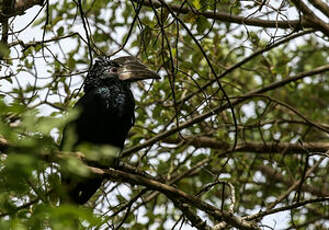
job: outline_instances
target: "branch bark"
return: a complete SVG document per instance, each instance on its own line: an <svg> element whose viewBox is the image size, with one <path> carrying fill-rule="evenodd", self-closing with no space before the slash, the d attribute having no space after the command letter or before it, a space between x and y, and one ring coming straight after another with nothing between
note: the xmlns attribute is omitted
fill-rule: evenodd
<svg viewBox="0 0 329 230"><path fill-rule="evenodd" d="M259 142L244 142L246 143L241 143L237 145L234 152L240 152L263 153L280 153L285 152L285 154L303 154L306 152L311 152L324 153L329 150L329 142L307 142L302 145L297 143L277 142L269 142L265 143ZM214 137L200 136L195 137L193 136L185 136L184 139L187 143L195 147L200 148L209 148L227 151L230 147L229 143L223 142ZM171 144L178 144L183 140L177 139L168 138L163 141Z"/></svg>
<svg viewBox="0 0 329 230"><path fill-rule="evenodd" d="M187 7L181 7L180 5L172 4L168 4L171 10L177 13L182 14L189 14L189 13L200 16L201 15L209 19L213 19L225 22L235 23L237 24L269 28L296 29L304 27L305 28L314 27L317 26L308 21L290 20L286 21L270 20L265 20L254 18L247 18L243 16L239 16L230 14L223 12L217 12L215 13L210 11L202 12L196 10L192 10ZM160 1L154 0L150 0L146 1L142 1L144 6L158 8L163 6ZM134 0L136 3L140 1Z"/></svg>
<svg viewBox="0 0 329 230"><path fill-rule="evenodd" d="M320 0L309 0L310 3L318 9L325 15L328 17L329 17L329 8L328 4L327 4Z"/></svg>
<svg viewBox="0 0 329 230"><path fill-rule="evenodd" d="M292 0L297 9L303 13L302 21L307 21L314 25L311 27L316 28L317 28L327 36L329 36L329 25L318 17L316 14L314 14L312 10L301 0Z"/></svg>
<svg viewBox="0 0 329 230"><path fill-rule="evenodd" d="M203 221L199 216L194 213L193 212L190 207L186 203L182 203L174 197L169 198L172 200L176 207L177 207L182 211L183 215L187 217L190 221L192 225L192 227L196 227L199 230L211 230L211 228L207 225L206 221Z"/></svg>
<svg viewBox="0 0 329 230"><path fill-rule="evenodd" d="M43 5L44 1L45 0L18 0L17 2L16 0L15 9L16 11L23 12L28 9L36 5Z"/></svg>
<svg viewBox="0 0 329 230"><path fill-rule="evenodd" d="M265 216L288 210L296 209L297 208L310 204L314 203L321 202L329 201L329 197L320 197L322 198L317 198L303 201L299 202L286 206L268 210L246 217L244 218L247 220L252 220L264 217Z"/></svg>
<svg viewBox="0 0 329 230"><path fill-rule="evenodd" d="M8 18L24 14L26 10L33 7L34 6L39 5L43 5L44 0L19 0L17 1L13 0L14 4L11 10L9 11L2 10L2 12L0 12L0 22L2 23L8 19ZM2 4L6 5L7 3L5 2ZM8 0L10 1L12 0Z"/></svg>

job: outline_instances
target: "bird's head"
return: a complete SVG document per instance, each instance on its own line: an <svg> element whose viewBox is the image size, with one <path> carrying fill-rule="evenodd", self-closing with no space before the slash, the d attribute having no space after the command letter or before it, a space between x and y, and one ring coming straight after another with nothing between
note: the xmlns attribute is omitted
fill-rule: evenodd
<svg viewBox="0 0 329 230"><path fill-rule="evenodd" d="M95 63L90 70L84 83L84 90L87 91L92 88L103 85L105 82L113 80L117 81L132 82L147 79L160 79L160 76L155 72L149 69L139 61L136 57L130 56L126 56L117 58L112 60L106 56L101 56L96 59Z"/></svg>

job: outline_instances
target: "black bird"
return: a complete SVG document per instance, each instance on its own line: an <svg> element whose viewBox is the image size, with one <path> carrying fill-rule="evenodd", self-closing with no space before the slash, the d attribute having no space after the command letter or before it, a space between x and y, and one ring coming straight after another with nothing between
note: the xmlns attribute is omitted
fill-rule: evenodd
<svg viewBox="0 0 329 230"><path fill-rule="evenodd" d="M84 84L84 96L79 99L75 106L79 111L77 118L67 125L64 130L61 146L64 151L77 150L80 144L88 143L92 145L102 146L103 145L110 146L119 154L123 148L129 129L134 125L135 117L134 113L135 103L133 95L130 89L130 83L136 81L146 79L160 79L159 75L145 66L136 58L132 56L120 57L112 60L106 56L102 56L97 59L87 75ZM98 177L78 177L63 173L62 179L69 200L78 204L85 204L101 185L103 179Z"/></svg>

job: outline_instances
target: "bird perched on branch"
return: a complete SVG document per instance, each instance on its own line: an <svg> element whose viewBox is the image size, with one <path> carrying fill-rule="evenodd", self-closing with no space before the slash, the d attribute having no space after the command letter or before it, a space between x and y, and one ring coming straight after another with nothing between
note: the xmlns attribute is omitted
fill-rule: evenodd
<svg viewBox="0 0 329 230"><path fill-rule="evenodd" d="M160 79L159 75L145 66L136 58L132 56L121 57L111 60L109 57L103 56L97 59L87 75L84 84L84 96L79 99L75 106L79 111L77 118L67 125L64 130L61 146L64 151L77 150L78 146L85 143L96 146L105 146L111 149L116 158L122 150L129 130L134 124L135 118L134 113L135 103L133 95L130 89L130 83L136 81L147 79ZM97 177L78 177L65 173L62 180L68 197L70 201L79 204L85 204L101 185L103 178ZM67 149L69 144L71 149ZM69 138L71 142L67 141Z"/></svg>

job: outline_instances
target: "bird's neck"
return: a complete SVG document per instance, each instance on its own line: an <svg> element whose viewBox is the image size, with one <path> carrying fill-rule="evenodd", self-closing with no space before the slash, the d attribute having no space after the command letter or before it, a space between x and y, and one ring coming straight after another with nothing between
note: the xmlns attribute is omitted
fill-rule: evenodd
<svg viewBox="0 0 329 230"><path fill-rule="evenodd" d="M92 81L85 82L84 88L84 92L86 93L94 89L101 87L114 88L118 88L123 91L130 90L130 82L126 81L124 81L114 78L110 78L108 79L99 79Z"/></svg>

